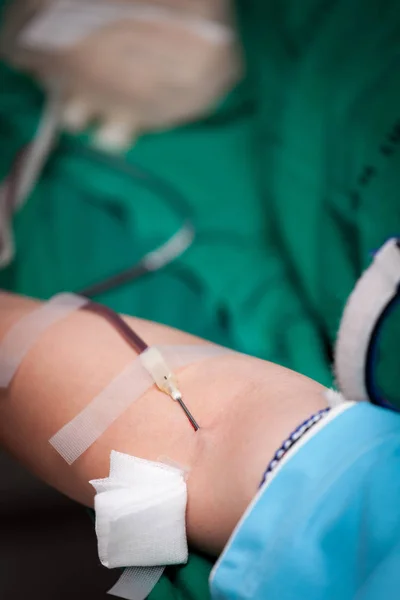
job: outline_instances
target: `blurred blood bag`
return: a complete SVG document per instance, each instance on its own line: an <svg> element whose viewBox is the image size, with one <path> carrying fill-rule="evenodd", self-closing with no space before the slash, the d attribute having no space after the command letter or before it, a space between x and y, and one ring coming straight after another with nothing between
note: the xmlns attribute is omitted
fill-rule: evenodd
<svg viewBox="0 0 400 600"><path fill-rule="evenodd" d="M47 86L55 82L62 85L65 126L78 131L94 121L100 122L105 141L123 144L143 132L168 128L200 117L211 111L241 77L243 68L241 50L235 33L233 12L229 0L153 0L149 1L113 0L14 0L8 9L1 39L1 53L15 66L29 72Z"/></svg>

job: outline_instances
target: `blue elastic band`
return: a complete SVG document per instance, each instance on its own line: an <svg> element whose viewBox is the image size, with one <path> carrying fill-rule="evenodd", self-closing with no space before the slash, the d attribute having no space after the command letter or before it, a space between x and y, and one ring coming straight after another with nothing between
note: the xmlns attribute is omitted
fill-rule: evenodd
<svg viewBox="0 0 400 600"><path fill-rule="evenodd" d="M286 440L281 445L270 462L263 476L260 486L261 488L263 486L268 478L291 448L315 425L332 409L329 407L321 410L314 414L296 428Z"/></svg>

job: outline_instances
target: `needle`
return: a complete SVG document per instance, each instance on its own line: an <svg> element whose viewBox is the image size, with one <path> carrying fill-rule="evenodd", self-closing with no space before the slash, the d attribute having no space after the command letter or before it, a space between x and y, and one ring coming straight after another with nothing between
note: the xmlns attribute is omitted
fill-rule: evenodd
<svg viewBox="0 0 400 600"><path fill-rule="evenodd" d="M163 386L161 390L168 394L172 399L178 403L184 412L196 433L200 428L200 427L182 399L182 394L177 384L175 378L172 373L168 378L164 378L168 381L167 382L164 388Z"/></svg>
<svg viewBox="0 0 400 600"><path fill-rule="evenodd" d="M178 402L196 433L200 428L195 419L183 401L181 393L177 385L174 375L165 362L161 354L155 348L150 348L141 338L119 315L109 308L94 302L90 301L84 308L85 309L98 314L109 321L126 341L143 357L147 353L154 358L150 365L151 369L150 372L155 379L155 382L159 389L171 397L174 401Z"/></svg>
<svg viewBox="0 0 400 600"><path fill-rule="evenodd" d="M200 428L195 419L183 401L181 396L180 396L175 400L178 402L182 409L185 413L192 426L196 432L200 429Z"/></svg>

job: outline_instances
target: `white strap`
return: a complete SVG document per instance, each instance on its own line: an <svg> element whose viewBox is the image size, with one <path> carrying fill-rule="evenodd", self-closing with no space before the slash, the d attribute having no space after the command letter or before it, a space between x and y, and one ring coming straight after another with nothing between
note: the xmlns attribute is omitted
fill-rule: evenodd
<svg viewBox="0 0 400 600"><path fill-rule="evenodd" d="M125 569L119 580L107 593L127 600L144 600L151 592L161 577L165 569L164 565L155 567L134 567Z"/></svg>
<svg viewBox="0 0 400 600"><path fill-rule="evenodd" d="M19 367L26 355L42 334L50 327L70 314L85 305L89 300L72 294L59 294L46 303L24 317L17 323L13 326L0 343L0 387L7 388L11 382Z"/></svg>
<svg viewBox="0 0 400 600"><path fill-rule="evenodd" d="M338 386L346 399L354 401L363 401L368 400L365 378L365 367L370 339L377 320L389 302L396 295L400 281L400 251L395 239L390 239L376 255L372 264L365 272L359 280L345 308L338 335L335 351L335 372Z"/></svg>
<svg viewBox="0 0 400 600"><path fill-rule="evenodd" d="M73 464L124 412L154 384L153 379L143 365L141 358L137 357L97 396L74 418L48 441L69 465ZM160 346L158 349L172 370L185 367L201 360L226 354L232 351L216 345L205 344L192 346ZM165 401L173 402L166 397Z"/></svg>

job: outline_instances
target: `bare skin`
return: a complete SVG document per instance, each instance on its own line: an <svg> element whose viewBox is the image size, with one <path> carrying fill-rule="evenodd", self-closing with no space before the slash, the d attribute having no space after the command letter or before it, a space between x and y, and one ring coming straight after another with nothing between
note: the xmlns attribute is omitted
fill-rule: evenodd
<svg viewBox="0 0 400 600"><path fill-rule="evenodd" d="M150 460L166 457L191 468L188 484L187 528L189 544L215 556L222 550L239 519L256 492L266 466L279 445L298 424L314 412L326 406L323 387L308 378L273 364L243 355L229 355L203 361L179 371L179 382L186 402L201 426L200 432L195 433L178 405L153 387L137 400L73 466L69 467L48 443L49 438L86 406L133 358L133 352L105 320L86 312L78 312L61 321L46 331L24 360L9 389L0 395L0 443L38 476L70 497L92 507L94 492L87 481L108 476L110 451L113 449ZM128 322L148 344L198 344L204 341L168 327L127 317ZM32 300L0 293L0 340L12 325L39 305Z"/></svg>

